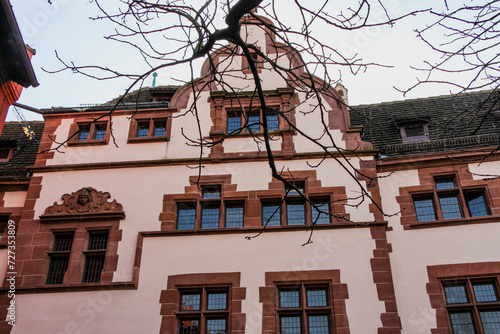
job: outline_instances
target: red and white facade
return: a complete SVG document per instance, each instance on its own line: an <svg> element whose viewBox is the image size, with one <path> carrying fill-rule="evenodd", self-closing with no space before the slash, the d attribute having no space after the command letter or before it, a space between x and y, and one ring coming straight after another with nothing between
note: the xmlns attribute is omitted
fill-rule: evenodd
<svg viewBox="0 0 500 334"><path fill-rule="evenodd" d="M304 192L311 201L334 215L315 226L310 244L303 246L309 239L315 215L313 206L301 197L288 192L284 184L272 177L263 143L242 132L200 152L200 148L186 143L189 137L218 141L228 133L228 119L260 107L244 93L254 91L243 60L237 56L228 62L223 50L213 55L216 62L228 68L227 82L242 89L238 107L234 107L234 97L215 85L198 93L197 116L188 111L194 99L190 85L178 89L168 103L140 103L138 111L122 108L87 127L89 120L105 115L110 106L93 107L86 110L58 109L45 114L45 129L22 213L17 228L15 326L0 324L1 333L189 333L194 328L210 333L282 333L298 324L303 333L418 333L451 333L449 313L442 282L452 279L474 285L478 279L498 289L500 242L500 179L485 180L482 176L498 173L497 153L492 155L482 164L450 161L445 154L378 160L372 144L361 139L361 128L350 126L349 114L338 91L331 87L323 96L328 133L345 154L332 153L345 167L331 157L325 159L321 148L290 128L280 117L271 144L278 171ZM487 195L487 216L448 220L440 216L431 223L418 223L413 198L430 194L439 198L433 179L442 176L454 175L460 194L479 189ZM317 137L322 114L309 108L316 103L263 63L259 68L268 105L284 113L307 136ZM290 58L282 57L271 36L255 25L243 30L249 43L256 42L263 54L281 59L285 67ZM42 148L53 148L70 137L67 147L43 153ZM475 318L482 311L480 302L470 306ZM264 223L272 210L277 211L262 234ZM489 301L489 310L498 311L497 301ZM360 199L360 185L370 197ZM202 69L201 78L206 77L208 64ZM8 272L4 258L1 273ZM2 309L11 299L2 298ZM299 224L294 212L303 218Z"/></svg>

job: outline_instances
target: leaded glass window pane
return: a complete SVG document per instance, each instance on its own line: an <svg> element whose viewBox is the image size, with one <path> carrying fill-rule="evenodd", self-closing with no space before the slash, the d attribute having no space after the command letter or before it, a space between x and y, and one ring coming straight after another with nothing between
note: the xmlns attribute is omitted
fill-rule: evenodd
<svg viewBox="0 0 500 334"><path fill-rule="evenodd" d="M491 310L486 311L481 311L480 314L484 332L486 334L500 334L500 311L496 310Z"/></svg>
<svg viewBox="0 0 500 334"><path fill-rule="evenodd" d="M218 185L209 185L207 186L203 186L202 189L202 198L205 199L219 199L221 196L221 187Z"/></svg>
<svg viewBox="0 0 500 334"><path fill-rule="evenodd" d="M200 332L199 319L191 319L187 320L179 320L179 334L199 334Z"/></svg>
<svg viewBox="0 0 500 334"><path fill-rule="evenodd" d="M477 302L494 302L499 301L498 298L495 287L494 283L473 283L473 288L475 297Z"/></svg>
<svg viewBox="0 0 500 334"><path fill-rule="evenodd" d="M281 332L283 334L301 334L301 320L299 316L283 316L280 318Z"/></svg>
<svg viewBox="0 0 500 334"><path fill-rule="evenodd" d="M440 195L439 198L441 209L443 215L443 219L454 219L461 218L462 214L460 208L458 197L456 194L452 194L454 195Z"/></svg>
<svg viewBox="0 0 500 334"><path fill-rule="evenodd" d="M299 201L301 202L287 202L287 225L303 225L306 223L305 216L305 206L303 201Z"/></svg>
<svg viewBox="0 0 500 334"><path fill-rule="evenodd" d="M435 179L436 188L437 190L448 189L452 189L456 188L455 179L455 177L451 176L450 177L440 178Z"/></svg>
<svg viewBox="0 0 500 334"><path fill-rule="evenodd" d="M279 130L279 121L278 114L276 111L272 111L266 113L268 131L275 131Z"/></svg>
<svg viewBox="0 0 500 334"><path fill-rule="evenodd" d="M181 296L181 301L180 310L183 311L196 311L200 310L200 304L201 294L199 293L183 293Z"/></svg>
<svg viewBox="0 0 500 334"><path fill-rule="evenodd" d="M446 299L447 304L469 303L468 302L466 288L465 284L460 284L462 285L456 285L444 286L444 288Z"/></svg>
<svg viewBox="0 0 500 334"><path fill-rule="evenodd" d="M330 201L324 200L312 200L313 205L311 207L312 223L321 224L329 224L331 221L329 202Z"/></svg>
<svg viewBox="0 0 500 334"><path fill-rule="evenodd" d="M237 131L242 128L241 127L241 114L238 112L232 111L228 111L227 120L227 132L230 133Z"/></svg>
<svg viewBox="0 0 500 334"><path fill-rule="evenodd" d="M302 194L305 194L305 186L304 182L292 182L295 187L294 189L291 185L286 185L286 195L289 196L298 196Z"/></svg>
<svg viewBox="0 0 500 334"><path fill-rule="evenodd" d="M148 136L149 130L150 121L144 121L142 122L138 122L137 125L137 137L143 138Z"/></svg>
<svg viewBox="0 0 500 334"><path fill-rule="evenodd" d="M154 129L153 136L156 137L161 137L165 136L166 126L166 121L164 120L157 120L159 121L154 121Z"/></svg>
<svg viewBox="0 0 500 334"><path fill-rule="evenodd" d="M307 307L323 307L328 306L327 297L327 291L324 289L307 289L306 293L307 299Z"/></svg>
<svg viewBox="0 0 500 334"><path fill-rule="evenodd" d="M466 193L464 194L468 209L471 217L485 216L488 215L488 212L486 204L486 200L483 192L475 192L473 193Z"/></svg>
<svg viewBox="0 0 500 334"><path fill-rule="evenodd" d="M225 292L209 292L208 295L207 309L210 310L223 310L227 309L227 293Z"/></svg>
<svg viewBox="0 0 500 334"><path fill-rule="evenodd" d="M432 196L428 196L430 197L426 197L418 198L414 199L414 203L418 222L436 220L435 212L434 207Z"/></svg>
<svg viewBox="0 0 500 334"><path fill-rule="evenodd" d="M226 228L234 228L243 227L244 219L244 209L242 204L226 204L226 211L225 216L226 224Z"/></svg>
<svg viewBox="0 0 500 334"><path fill-rule="evenodd" d="M78 135L78 140L81 141L86 141L89 135L90 131L90 126L88 125L84 126L83 126L79 129L80 131Z"/></svg>
<svg viewBox="0 0 500 334"><path fill-rule="evenodd" d="M258 112L252 112L248 113L248 127L252 132L256 132L260 131L260 113Z"/></svg>
<svg viewBox="0 0 500 334"><path fill-rule="evenodd" d="M309 334L329 334L329 325L328 316L326 315L309 315L308 318Z"/></svg>
<svg viewBox="0 0 500 334"><path fill-rule="evenodd" d="M225 334L226 332L226 319L207 319L207 326L206 333L209 334Z"/></svg>
<svg viewBox="0 0 500 334"><path fill-rule="evenodd" d="M280 290L279 293L279 307L282 308L295 308L300 307L300 295L299 290Z"/></svg>
<svg viewBox="0 0 500 334"><path fill-rule="evenodd" d="M106 132L107 125L105 124L96 124L95 126L95 130L94 139L97 140L103 140L105 136Z"/></svg>
<svg viewBox="0 0 500 334"><path fill-rule="evenodd" d="M280 226L281 224L281 212L280 205L278 204L268 203L264 203L262 208L263 212L262 216L263 220L262 224L264 225L271 226Z"/></svg>
<svg viewBox="0 0 500 334"><path fill-rule="evenodd" d="M201 228L204 229L214 229L219 227L219 205L212 205L206 207L202 209L202 215Z"/></svg>
<svg viewBox="0 0 500 334"><path fill-rule="evenodd" d="M450 316L450 320L452 325L453 331L454 334L475 334L474 323L473 325L472 314L469 312L462 312L458 313L451 313Z"/></svg>
<svg viewBox="0 0 500 334"><path fill-rule="evenodd" d="M179 205L178 212L178 220L177 229L180 230L193 230L195 227L195 225L196 209L193 207L185 205Z"/></svg>

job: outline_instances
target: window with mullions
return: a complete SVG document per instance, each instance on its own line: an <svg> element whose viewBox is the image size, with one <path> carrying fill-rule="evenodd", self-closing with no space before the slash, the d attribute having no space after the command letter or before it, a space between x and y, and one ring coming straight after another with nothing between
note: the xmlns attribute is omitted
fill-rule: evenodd
<svg viewBox="0 0 500 334"><path fill-rule="evenodd" d="M220 227L231 228L240 228L244 226L244 202L234 201L223 201L221 189L221 185L205 185L201 187L202 193L201 199L196 202L190 203L178 203L177 218L177 230L194 230L198 228L205 229L216 229ZM199 205L199 211L201 217L197 219L197 208Z"/></svg>
<svg viewBox="0 0 500 334"><path fill-rule="evenodd" d="M330 320L332 307L329 303L329 296L328 287L316 286L309 286L301 284L300 286L294 286L293 288L283 287L278 288L279 293L278 296L279 300L278 305L278 313L281 333L298 334L306 333L313 334L326 334L331 333L331 329Z"/></svg>
<svg viewBox="0 0 500 334"><path fill-rule="evenodd" d="M155 117L140 119L133 119L131 123L128 141L131 142L142 142L168 140L167 125L167 119L164 115L160 118L153 118Z"/></svg>
<svg viewBox="0 0 500 334"><path fill-rule="evenodd" d="M468 279L466 280L457 280L449 282L442 282L445 297L446 307L449 317L451 328L454 334L490 334L500 333L500 301L498 293L498 281L495 279Z"/></svg>
<svg viewBox="0 0 500 334"><path fill-rule="evenodd" d="M107 231L93 231L89 232L89 239L87 249L84 253L86 259L85 266L83 274L82 283L93 283L100 282L101 273L104 267L105 258L107 246L109 232Z"/></svg>
<svg viewBox="0 0 500 334"><path fill-rule="evenodd" d="M107 122L98 122L96 123L78 123L73 125L71 132L71 134L75 134L73 138L70 141L71 144L75 144L80 143L80 144L87 143L98 143L105 142L108 124Z"/></svg>
<svg viewBox="0 0 500 334"><path fill-rule="evenodd" d="M228 325L229 312L228 293L228 289L214 288L202 288L198 289L180 290L180 309L177 314L178 320L178 334L185 334L204 333L211 334L222 334L227 333Z"/></svg>
<svg viewBox="0 0 500 334"><path fill-rule="evenodd" d="M63 284L65 274L67 270L73 242L74 232L63 232L61 233L54 233L54 244L53 249L51 253L49 253L50 261L49 268L47 276L46 284Z"/></svg>
<svg viewBox="0 0 500 334"><path fill-rule="evenodd" d="M416 215L419 222L439 220L458 219L466 217L476 217L489 215L489 211L486 198L485 191L481 189L463 189L454 175L449 176L439 177L434 178L435 186L435 191L430 194L413 195L413 199Z"/></svg>
<svg viewBox="0 0 500 334"><path fill-rule="evenodd" d="M251 111L246 113L236 110L227 110L227 133L233 133L241 131L254 132L258 132L263 131L261 123L262 116L260 111ZM271 110L266 113L267 127L268 131L279 131L279 116L278 112L274 110Z"/></svg>
<svg viewBox="0 0 500 334"><path fill-rule="evenodd" d="M262 224L268 226L275 226L286 225L293 226L317 224L327 224L331 223L330 206L330 202L329 198L309 198L313 205L312 205L301 196L308 196L304 181L295 181L290 185L286 185L284 205L281 205L282 200L263 200L262 205Z"/></svg>

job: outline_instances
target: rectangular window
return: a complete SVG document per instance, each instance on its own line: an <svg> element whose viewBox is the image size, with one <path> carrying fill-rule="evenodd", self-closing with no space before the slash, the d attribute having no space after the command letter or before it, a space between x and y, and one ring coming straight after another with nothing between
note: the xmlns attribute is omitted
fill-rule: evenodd
<svg viewBox="0 0 500 334"><path fill-rule="evenodd" d="M255 111L253 112L249 112L247 116L247 127L248 131L253 132L259 132L260 130L260 113L259 111Z"/></svg>
<svg viewBox="0 0 500 334"><path fill-rule="evenodd" d="M327 224L331 223L330 206L330 204L328 200L317 199L313 199L310 201L314 204L311 207L311 223L316 224Z"/></svg>
<svg viewBox="0 0 500 334"><path fill-rule="evenodd" d="M96 123L77 123L73 125L70 135L74 135L69 142L71 144L82 144L89 143L87 144L96 143L105 143L106 139L108 124L107 122L98 122Z"/></svg>
<svg viewBox="0 0 500 334"><path fill-rule="evenodd" d="M155 121L154 122L154 126L153 137L164 137L166 133L166 120L157 120Z"/></svg>
<svg viewBox="0 0 500 334"><path fill-rule="evenodd" d="M195 230L196 208L196 204L189 204L182 203L178 204L177 225L177 230Z"/></svg>
<svg viewBox="0 0 500 334"><path fill-rule="evenodd" d="M279 130L279 121L278 112L274 111L268 111L266 114L267 123L267 127L268 131L275 131Z"/></svg>
<svg viewBox="0 0 500 334"><path fill-rule="evenodd" d="M89 239L87 249L84 253L86 260L82 281L84 283L93 283L100 282L101 273L104 268L105 258L107 247L108 237L109 233L106 229L106 231L95 231L89 232Z"/></svg>
<svg viewBox="0 0 500 334"><path fill-rule="evenodd" d="M421 222L439 220L459 219L465 217L476 217L490 215L484 190L463 190L460 184L454 175L437 177L434 179L435 189L432 193L423 195L415 195L413 199L417 220Z"/></svg>
<svg viewBox="0 0 500 334"><path fill-rule="evenodd" d="M287 225L304 225L306 224L305 213L305 201L301 200L296 200L288 201L287 199L286 203L287 223Z"/></svg>
<svg viewBox="0 0 500 334"><path fill-rule="evenodd" d="M228 228L240 228L244 226L244 201L224 201L221 184L201 185L201 197L196 202L190 203L177 203L177 230L183 230L209 229Z"/></svg>
<svg viewBox="0 0 500 334"><path fill-rule="evenodd" d="M233 110L229 110L227 116L227 133L232 133L240 130L241 128L242 121L241 117L241 112L240 112Z"/></svg>
<svg viewBox="0 0 500 334"><path fill-rule="evenodd" d="M226 203L225 206L226 211L225 212L225 227L228 228L238 228L243 227L244 223L244 208L243 204L235 203Z"/></svg>
<svg viewBox="0 0 500 334"><path fill-rule="evenodd" d="M138 115L142 118L133 118L130 125L129 135L128 142L139 142L164 141L169 139L168 122L168 117L165 112L163 112L155 118L156 114L151 114L149 118L147 115Z"/></svg>
<svg viewBox="0 0 500 334"><path fill-rule="evenodd" d="M136 136L139 138L144 138L148 137L150 121L139 121L141 122L137 122L137 131Z"/></svg>
<svg viewBox="0 0 500 334"><path fill-rule="evenodd" d="M71 253L72 243L73 245L74 232L66 232L62 233L54 233L54 244L53 249L51 253L49 253L50 261L49 268L47 276L46 284L63 284L65 274L68 268L69 261Z"/></svg>
<svg viewBox="0 0 500 334"><path fill-rule="evenodd" d="M498 293L498 281L495 279L467 279L459 281L457 280L449 282L442 281L446 305L452 330L454 334L469 333L477 334L500 333L500 301Z"/></svg>
<svg viewBox="0 0 500 334"><path fill-rule="evenodd" d="M281 208L279 203L263 203L262 206L262 222L263 226L280 226L281 224Z"/></svg>
<svg viewBox="0 0 500 334"><path fill-rule="evenodd" d="M190 289L184 291L180 289L180 308L177 314L178 320L178 334L185 334L204 333L211 334L227 334L229 312L228 295L228 288L208 288Z"/></svg>
<svg viewBox="0 0 500 334"><path fill-rule="evenodd" d="M219 227L219 218L220 204L218 203L212 203L214 204L209 204L205 206L202 208L201 227L203 229L215 229Z"/></svg>
<svg viewBox="0 0 500 334"><path fill-rule="evenodd" d="M294 288L278 287L278 292L279 300L277 313L278 312L281 333L295 333L299 334L306 333L311 333L326 334L331 333L330 319L332 307L329 303L328 288L321 286L310 286L302 284L295 284Z"/></svg>

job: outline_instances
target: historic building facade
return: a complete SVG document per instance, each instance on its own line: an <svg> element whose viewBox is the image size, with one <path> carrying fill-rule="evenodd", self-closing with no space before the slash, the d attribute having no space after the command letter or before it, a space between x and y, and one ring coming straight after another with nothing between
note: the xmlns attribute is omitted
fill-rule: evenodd
<svg viewBox="0 0 500 334"><path fill-rule="evenodd" d="M342 86L328 87L320 93L325 112L311 107L319 103L263 62L258 62L268 108L264 111L252 96L253 87L248 82L248 65L238 55L226 65L229 83L246 89L231 93L215 85L204 85L209 63L204 66L196 87L209 87L193 93L192 86L148 88L102 105L88 108L57 108L44 110L45 126L21 216L17 222L15 325L0 323L1 333L452 333L497 333L500 323L499 283L500 183L498 176L498 104L489 91L460 97L438 98L356 107L349 112L345 103L346 91ZM247 38L265 54L280 57L283 52L265 29L255 25ZM276 169L285 183L272 176L263 138L263 113L265 112ZM465 127L450 139L458 113L477 108L476 119L464 113L459 124ZM226 55L223 49L213 55L214 62L223 63ZM196 137L212 144L200 149ZM338 151L329 146L327 136L337 144ZM469 136L465 131L477 125L479 129ZM9 306L10 299L5 295L1 307ZM195 96L198 100L196 112L191 109ZM4 291L10 285L5 276ZM4 261L2 272L9 272Z"/></svg>

